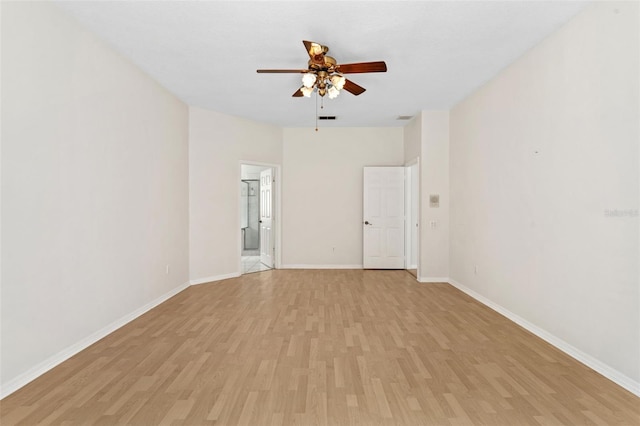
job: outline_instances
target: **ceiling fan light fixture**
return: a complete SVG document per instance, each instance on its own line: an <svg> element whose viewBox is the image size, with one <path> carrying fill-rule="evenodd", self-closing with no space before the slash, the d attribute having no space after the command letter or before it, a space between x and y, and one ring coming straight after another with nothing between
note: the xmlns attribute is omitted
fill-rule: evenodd
<svg viewBox="0 0 640 426"><path fill-rule="evenodd" d="M310 96L313 91L313 87L304 87L304 86L300 89L304 97L310 97Z"/></svg>
<svg viewBox="0 0 640 426"><path fill-rule="evenodd" d="M339 94L340 93L336 86L331 86L327 91L329 99L335 99Z"/></svg>
<svg viewBox="0 0 640 426"><path fill-rule="evenodd" d="M345 84L346 80L342 75L338 74L333 74L330 79L333 86L338 90L342 90Z"/></svg>
<svg viewBox="0 0 640 426"><path fill-rule="evenodd" d="M304 87L307 88L313 88L316 81L316 75L312 73L307 73L302 76L302 82Z"/></svg>

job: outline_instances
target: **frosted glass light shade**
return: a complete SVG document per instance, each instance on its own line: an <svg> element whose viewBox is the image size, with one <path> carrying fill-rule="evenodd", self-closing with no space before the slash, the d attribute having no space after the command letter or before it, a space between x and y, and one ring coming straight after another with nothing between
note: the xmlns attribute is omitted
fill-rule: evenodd
<svg viewBox="0 0 640 426"><path fill-rule="evenodd" d="M341 90L344 86L346 80L343 76L336 74L335 74L331 76L331 83L338 89L336 90Z"/></svg>
<svg viewBox="0 0 640 426"><path fill-rule="evenodd" d="M313 88L311 87L303 87L300 89L302 93L305 97L310 97L311 93L313 92Z"/></svg>
<svg viewBox="0 0 640 426"><path fill-rule="evenodd" d="M328 90L328 95L329 99L334 99L338 96L340 92L339 91L335 86L331 86Z"/></svg>
<svg viewBox="0 0 640 426"><path fill-rule="evenodd" d="M316 81L316 75L311 73L307 73L302 76L302 82L304 87L308 88L312 88L314 85Z"/></svg>

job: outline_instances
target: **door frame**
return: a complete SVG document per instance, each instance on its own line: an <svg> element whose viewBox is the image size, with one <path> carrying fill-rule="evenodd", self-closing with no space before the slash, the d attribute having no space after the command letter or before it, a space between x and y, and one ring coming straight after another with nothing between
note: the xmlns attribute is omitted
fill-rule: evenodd
<svg viewBox="0 0 640 426"><path fill-rule="evenodd" d="M414 193L417 194L417 215L416 222L418 226L416 250L416 279L418 280L420 276L421 268L420 248L421 244L421 198L420 185L421 177L420 158L417 157L405 163L405 177L410 171L411 167L416 166L418 178L416 182L411 181L411 186L410 191L406 191L406 188L408 179L405 179L405 211L409 213L406 215L405 226L405 253L407 254L405 257L405 269L409 268L411 253L411 237L412 233L411 208L412 199Z"/></svg>
<svg viewBox="0 0 640 426"><path fill-rule="evenodd" d="M274 269L281 269L281 252L282 208L281 200L282 178L281 165L272 163L268 163L245 160L239 160L237 168L238 184L236 194L237 199L236 216L236 228L238 231L238 235L236 239L237 267L238 274L242 273L242 252L241 239L242 235L240 218L241 206L241 189L242 165L258 166L273 169L274 173L275 185L271 187L275 192L275 197L273 213L275 217L274 224L275 228L274 239L275 252Z"/></svg>

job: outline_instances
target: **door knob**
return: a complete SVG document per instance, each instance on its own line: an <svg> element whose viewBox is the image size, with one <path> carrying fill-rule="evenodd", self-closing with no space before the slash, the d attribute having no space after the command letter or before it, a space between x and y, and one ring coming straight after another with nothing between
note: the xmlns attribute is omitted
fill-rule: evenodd
<svg viewBox="0 0 640 426"><path fill-rule="evenodd" d="M364 224L367 225L371 225L373 224L367 221L365 221Z"/></svg>

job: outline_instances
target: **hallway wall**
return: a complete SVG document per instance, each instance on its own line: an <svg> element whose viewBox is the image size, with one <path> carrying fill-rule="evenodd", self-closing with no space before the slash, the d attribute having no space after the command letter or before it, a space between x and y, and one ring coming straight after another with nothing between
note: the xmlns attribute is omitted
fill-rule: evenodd
<svg viewBox="0 0 640 426"><path fill-rule="evenodd" d="M285 128L283 147L283 266L296 268L305 266L316 267L357 268L362 267L362 230L363 166L403 166L403 128L322 128L317 132L312 128Z"/></svg>
<svg viewBox="0 0 640 426"><path fill-rule="evenodd" d="M282 140L283 130L277 127L190 106L189 111L189 198L190 278L192 283L200 283L239 275L240 237L241 230L239 213L240 193L240 160L276 164L282 164Z"/></svg>
<svg viewBox="0 0 640 426"><path fill-rule="evenodd" d="M2 34L2 179L1 364L2 394L12 391L183 288L188 283L188 107L50 2L2 2L1 30Z"/></svg>
<svg viewBox="0 0 640 426"><path fill-rule="evenodd" d="M512 313L551 338L568 351L640 392L640 313L639 240L639 103L640 47L639 4L635 2L596 2L451 111L451 276L454 281Z"/></svg>

